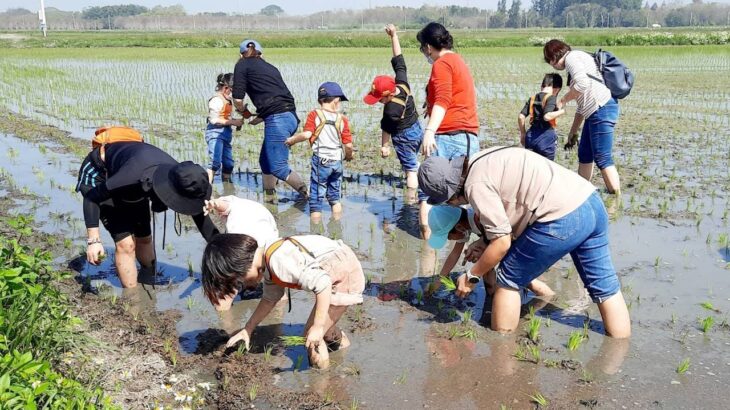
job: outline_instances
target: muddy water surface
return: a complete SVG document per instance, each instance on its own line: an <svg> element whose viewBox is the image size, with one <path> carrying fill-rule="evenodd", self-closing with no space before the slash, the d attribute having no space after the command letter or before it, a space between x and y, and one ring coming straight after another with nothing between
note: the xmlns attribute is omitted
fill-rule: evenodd
<svg viewBox="0 0 730 410"><path fill-rule="evenodd" d="M512 408L532 408L531 396L539 392L556 408L724 408L722 394L730 380L730 274L726 235L728 220L723 218L728 193L700 193L696 201L705 204L700 222L693 218L655 219L629 216L631 203L614 205L611 237L614 260L632 316L634 336L627 342L603 338L599 314L586 295L570 262L564 259L542 277L559 295L554 301L544 302L525 294L525 311L532 305L542 320L539 343L540 360L528 354L525 360L518 360L520 346L529 347L523 330L508 338L487 330L489 303L482 288L464 302L442 290L430 296L425 292L447 251L435 252L418 239L417 207L403 203L403 188L399 179L376 175L347 173L343 218L336 222L327 212L322 225L311 225L305 207L294 203L292 194L281 187L277 203L269 205L284 235L313 231L344 240L360 255L369 283L364 306L352 310L343 324L354 345L333 355L334 367L327 371L309 370L303 348L279 349L271 365L280 369L272 384L295 390L309 390L367 408L498 408L501 403ZM232 332L241 327L257 303L256 293L236 302L232 311L218 315L202 295L198 263L205 245L194 228L176 236L169 214L165 233L163 216L157 215L155 231L160 268L154 284L131 292L122 292L110 258L99 268L78 261L75 265L94 288L120 295L141 309L176 310L182 315L176 326L184 354L196 354L203 333L210 328ZM5 135L0 138L3 171L18 187L43 197L40 201L20 203L32 209L43 231L79 250L84 238L80 196L72 193L79 159ZM277 343L278 335L299 335L313 302L309 294L292 293L292 310L284 302L254 336L254 354L260 354L266 344ZM242 172L234 177L234 184L215 183L215 192L260 200L260 174ZM571 332L585 330L588 337L574 352L565 347ZM699 320L713 316L715 324L706 334L700 329ZM684 358L690 358L690 370L680 375L675 369ZM201 379L214 380L211 369L200 369ZM107 252L113 254L110 237L102 230ZM255 165L243 163L241 168L255 170ZM715 311L699 305L710 301ZM471 328L474 337L461 336ZM296 165L306 175L304 164Z"/></svg>

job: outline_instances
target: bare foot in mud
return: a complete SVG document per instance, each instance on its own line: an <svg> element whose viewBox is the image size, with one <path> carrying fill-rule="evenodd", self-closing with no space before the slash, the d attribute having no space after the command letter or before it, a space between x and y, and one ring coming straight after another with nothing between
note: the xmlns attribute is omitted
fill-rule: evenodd
<svg viewBox="0 0 730 410"><path fill-rule="evenodd" d="M308 350L309 361L311 366L315 368L324 369L328 368L330 364L329 353L325 343L322 342L316 345L311 346Z"/></svg>

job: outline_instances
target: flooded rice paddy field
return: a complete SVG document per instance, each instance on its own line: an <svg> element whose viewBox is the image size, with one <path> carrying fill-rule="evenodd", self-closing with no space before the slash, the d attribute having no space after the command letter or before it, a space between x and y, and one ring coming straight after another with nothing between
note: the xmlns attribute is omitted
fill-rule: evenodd
<svg viewBox="0 0 730 410"><path fill-rule="evenodd" d="M301 119L316 104L314 92L322 81L339 81L352 101L344 107L352 122L357 152L356 160L346 165L343 218L335 221L327 212L321 225L311 226L305 206L295 204L293 194L280 186L277 203L268 205L284 234L315 232L342 239L358 252L368 279L366 302L349 313L345 323L354 345L332 357L337 364L327 371L309 370L303 348L282 348L277 336L300 334L312 302L309 295L294 292L291 313L285 302L254 336L256 365L276 370L263 380L243 380L236 402L209 406L227 408L274 406L250 394L253 387L315 393L323 403L336 403L340 407L387 408L533 408L539 393L554 408L725 408L724 390L730 379L730 255L728 248L730 191L730 54L725 47L702 47L615 48L615 52L636 72L637 84L631 96L623 101L614 154L625 187L621 201L604 196L612 217L611 234L613 257L632 316L634 335L628 342L603 338L599 313L589 300L569 259L561 261L542 277L559 295L547 303L525 294L525 325L515 336L501 336L488 330L489 301L482 289L463 302L442 289L430 296L426 291L446 254L429 249L418 237L417 207L403 202L404 190L396 158L379 158L379 110L359 102L374 74L389 73L389 49L267 50L266 58L279 67L297 101ZM38 200L18 199L19 210L30 209L50 241L62 248L56 261L64 264L79 252L85 236L79 197L73 193L75 175L93 129L103 123L126 122L144 130L149 140L179 158L205 163L203 134L205 106L218 72L232 71L237 50L61 50L8 50L0 62L0 99L6 111L19 114L28 123L46 123L71 133L73 151L17 127L0 138L2 180L16 191L36 195ZM163 216L156 216L157 253L161 268L154 287L123 293L109 258L99 269L76 259L71 265L80 271L82 286L137 312L177 310L176 330L179 354L190 359L217 348L222 332L238 330L257 304L256 294L246 295L230 312L218 315L201 293L199 262L205 243L187 220L181 236L175 235L170 214L163 248ZM516 114L550 67L542 62L540 49L461 50L474 74L478 95L482 147L517 142ZM257 159L263 128L246 126L233 142L239 171L231 184L214 183L217 195L232 194L263 201ZM406 55L417 103L423 102L428 66L420 55L409 51ZM186 370L197 380L210 382L221 392L228 379L214 368L203 366ZM131 407L174 403L174 392L152 386L152 398L124 403ZM303 145L294 148L293 167L308 176L308 149ZM576 169L575 153L559 153L558 163ZM540 322L538 342L528 340L528 322ZM167 377L179 370L167 355ZM560 131L566 133L570 119L561 120ZM108 253L111 239L103 232Z"/></svg>

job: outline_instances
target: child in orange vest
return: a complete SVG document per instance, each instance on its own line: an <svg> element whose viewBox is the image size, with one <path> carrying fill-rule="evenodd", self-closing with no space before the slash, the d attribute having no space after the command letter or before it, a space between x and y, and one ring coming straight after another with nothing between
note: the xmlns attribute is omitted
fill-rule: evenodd
<svg viewBox="0 0 730 410"><path fill-rule="evenodd" d="M328 349L335 350L348 347L350 343L347 335L335 325L349 306L362 303L365 280L361 265L351 248L341 242L317 235L306 235L266 240L265 245L259 246L253 237L242 234L218 234L208 244L204 252L202 267L202 281L205 294L213 304L233 293L240 287L255 288L263 280L263 296L243 330L229 339L227 346L232 347L241 340L249 348L251 334L257 326L273 309L288 288L309 290L315 294L315 303L305 327L306 343L311 366L325 368L329 365Z"/></svg>
<svg viewBox="0 0 730 410"><path fill-rule="evenodd" d="M541 85L541 92L531 97L525 104L518 117L518 123L520 134L520 142L525 148L533 151L550 160L554 160L557 144L556 119L565 113L564 108L558 109L557 104L557 97L562 87L562 77L556 73L550 73L545 75ZM526 131L525 121L529 118L530 128Z"/></svg>
<svg viewBox="0 0 730 410"><path fill-rule="evenodd" d="M232 107L232 91L233 73L218 74L215 95L208 100L208 113L205 135L210 161L207 171L211 183L216 172L220 169L223 182L230 182L234 164L232 148L233 127L240 127L243 123L242 119L231 119Z"/></svg>
<svg viewBox="0 0 730 410"><path fill-rule="evenodd" d="M300 142L308 140L313 150L311 165L310 195L309 199L310 215L313 222L318 223L321 219L322 202L326 190L326 197L332 208L333 216L338 219L342 211L341 200L341 180L343 173L342 159L350 161L353 157L352 137L347 117L341 114L341 101L348 101L341 88L336 82L325 82L318 88L318 101L321 107L312 111L308 114L303 131L287 139L284 143L289 147Z"/></svg>

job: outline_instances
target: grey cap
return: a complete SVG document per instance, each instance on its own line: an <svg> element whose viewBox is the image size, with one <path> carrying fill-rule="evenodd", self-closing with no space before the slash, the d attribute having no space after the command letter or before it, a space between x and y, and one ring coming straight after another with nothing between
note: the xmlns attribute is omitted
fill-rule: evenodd
<svg viewBox="0 0 730 410"><path fill-rule="evenodd" d="M456 157L451 160L442 157L430 156L420 166L418 173L418 178L419 188L429 197L427 201L430 204L437 204L444 203L455 195L459 187L465 159L465 156Z"/></svg>
<svg viewBox="0 0 730 410"><path fill-rule="evenodd" d="M250 39L241 42L239 48L240 53L244 53L250 44L253 44L255 50L259 52L259 53L263 53L263 49L259 43L256 40Z"/></svg>

